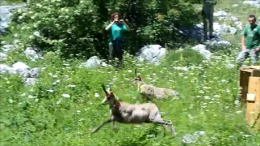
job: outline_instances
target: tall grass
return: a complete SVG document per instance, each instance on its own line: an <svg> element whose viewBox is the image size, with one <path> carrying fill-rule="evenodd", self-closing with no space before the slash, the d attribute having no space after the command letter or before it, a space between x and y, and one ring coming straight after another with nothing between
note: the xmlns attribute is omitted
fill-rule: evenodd
<svg viewBox="0 0 260 146"><path fill-rule="evenodd" d="M44 60L38 62L37 66L45 68L41 73L38 85L30 87L23 86L21 78L16 76L0 75L1 133L1 145L96 145L182 145L181 138L185 135L198 130L206 132L206 136L202 137L195 145L212 145L216 146L229 145L236 145L240 146L249 145L255 146L260 144L258 137L260 133L251 132L244 121L244 108L237 107L234 103L238 92L237 85L238 73L236 69L226 69L226 62L233 63L229 56L224 55L220 56L214 56L211 62L203 60L195 52L189 53L193 50L186 48L182 52L182 60L179 52L170 52L166 59L162 62L161 66L155 66L144 63L140 63L133 65L135 61L131 56L125 56L125 67L118 72L111 68L104 68L89 70L79 67L82 61L78 60L68 61L63 61L53 54L46 55ZM172 138L169 132L164 138L162 128L153 124L133 125L118 124L118 131L111 130L111 126L107 125L96 134L90 136L90 131L104 120L109 117L108 107L100 105L104 95L101 88L102 83L111 86L116 95L124 101L132 103L144 103L140 96L136 91L137 87L133 83L135 67L140 72L147 83L162 87L166 87L171 88L180 92L180 100L169 99L165 100L153 100L163 112L167 112L170 114L164 116L165 119L172 120L178 134L177 137ZM173 67L185 67L189 67L189 71L177 70ZM62 94L70 94L69 98L62 97ZM70 87L67 85L75 85L76 87ZM97 93L101 97L94 97ZM199 59L201 63L197 63Z"/></svg>

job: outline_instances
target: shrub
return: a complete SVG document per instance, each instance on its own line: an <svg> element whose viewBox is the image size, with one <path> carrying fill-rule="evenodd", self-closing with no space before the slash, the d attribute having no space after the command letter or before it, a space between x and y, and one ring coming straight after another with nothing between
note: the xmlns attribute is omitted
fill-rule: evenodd
<svg viewBox="0 0 260 146"><path fill-rule="evenodd" d="M177 28L190 25L196 20L198 19L197 14L191 4L187 2L172 1L166 0L158 1L152 0L148 1L128 0L113 1L93 0L77 0L73 1L69 0L45 0L38 3L32 1L27 9L23 10L18 10L13 14L12 19L15 23L11 26L29 31L34 35L29 36L27 41L31 45L37 46L45 51L55 51L59 50L66 57L84 56L88 57L95 54L99 54L104 57L107 55L109 33L104 30L105 26L109 23L108 21L110 14L116 11L120 12L130 26L131 30L126 36L125 41L125 49L133 54L141 47L146 44L156 43L162 45L167 44L172 45L179 40L183 41L178 33L178 29Z"/></svg>

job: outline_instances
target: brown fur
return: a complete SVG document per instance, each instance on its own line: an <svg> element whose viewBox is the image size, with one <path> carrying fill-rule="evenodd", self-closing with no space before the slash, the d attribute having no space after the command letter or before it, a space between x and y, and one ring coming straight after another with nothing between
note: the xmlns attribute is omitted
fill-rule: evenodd
<svg viewBox="0 0 260 146"><path fill-rule="evenodd" d="M106 121L104 122L100 125L94 130L90 133L94 133L98 131L104 125L108 123L113 122L113 128L115 128L115 122L130 124L152 123L159 124L163 125L164 126L169 126L171 127L171 131L174 135L175 133L174 127L173 127L171 122L167 122L163 120L160 113L158 108L155 104L151 103L139 104L132 104L124 102L120 102L113 93L114 92L110 92L104 91L106 92L106 96L104 100L103 99L103 103L111 105L110 106L110 118Z"/></svg>
<svg viewBox="0 0 260 146"><path fill-rule="evenodd" d="M142 97L148 100L153 98L160 99L165 99L169 97L174 97L178 96L178 92L174 91L170 89L157 87L150 85L146 84L142 79L141 75L139 73L135 79L136 83L137 83L138 89L137 89L139 93L143 96Z"/></svg>

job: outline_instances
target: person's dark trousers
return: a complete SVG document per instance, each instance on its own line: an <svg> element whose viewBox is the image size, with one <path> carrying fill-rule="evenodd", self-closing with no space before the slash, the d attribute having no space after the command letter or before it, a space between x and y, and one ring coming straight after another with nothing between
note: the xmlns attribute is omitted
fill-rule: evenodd
<svg viewBox="0 0 260 146"><path fill-rule="evenodd" d="M117 66L117 68L121 67L122 63L123 56L123 52L122 41L120 40L114 40L113 43L113 54L112 52L114 60L116 58L118 58L119 62Z"/></svg>

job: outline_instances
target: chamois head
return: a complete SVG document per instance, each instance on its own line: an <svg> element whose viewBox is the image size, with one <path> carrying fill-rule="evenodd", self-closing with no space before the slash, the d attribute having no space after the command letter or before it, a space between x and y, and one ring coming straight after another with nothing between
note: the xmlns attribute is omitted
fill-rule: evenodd
<svg viewBox="0 0 260 146"><path fill-rule="evenodd" d="M108 91L106 90L104 85L102 85L102 87L106 95L103 101L102 100L102 104L108 104L112 105L116 103L116 98L113 92L112 91Z"/></svg>
<svg viewBox="0 0 260 146"><path fill-rule="evenodd" d="M142 82L142 78L140 73L137 73L137 70L135 68L135 77L136 75L135 80L136 83Z"/></svg>

